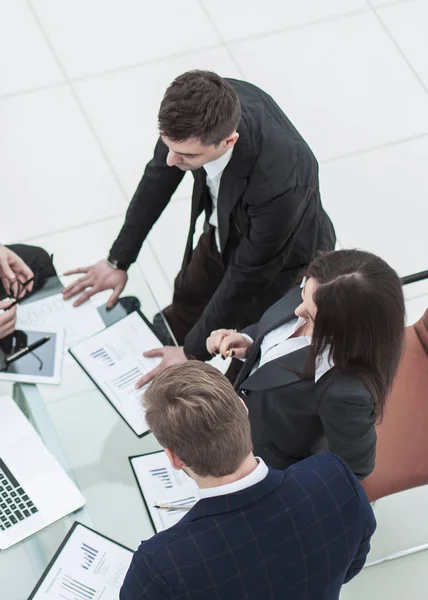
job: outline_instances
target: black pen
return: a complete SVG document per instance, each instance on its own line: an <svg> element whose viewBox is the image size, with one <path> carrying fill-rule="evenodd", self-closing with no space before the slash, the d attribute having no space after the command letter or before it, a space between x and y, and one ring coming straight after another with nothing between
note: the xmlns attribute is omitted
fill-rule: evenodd
<svg viewBox="0 0 428 600"><path fill-rule="evenodd" d="M7 364L17 360L43 345L51 339L51 336L46 336L30 345L23 348L17 352L5 358Z"/></svg>
<svg viewBox="0 0 428 600"><path fill-rule="evenodd" d="M177 504L172 504L174 505L166 504L163 504L159 505L154 505L154 508L173 511L180 511L189 510L193 508L194 504L181 504L183 505Z"/></svg>

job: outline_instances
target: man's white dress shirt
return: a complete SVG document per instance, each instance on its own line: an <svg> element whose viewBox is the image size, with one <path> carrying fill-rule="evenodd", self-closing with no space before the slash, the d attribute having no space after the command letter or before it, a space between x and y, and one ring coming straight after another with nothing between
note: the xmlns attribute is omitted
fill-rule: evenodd
<svg viewBox="0 0 428 600"><path fill-rule="evenodd" d="M224 170L231 159L233 148L231 148L224 154L215 160L203 165L206 172L206 182L209 189L212 202L212 212L208 223L215 228L215 238L216 246L219 252L221 251L218 224L218 197L221 179Z"/></svg>
<svg viewBox="0 0 428 600"><path fill-rule="evenodd" d="M268 475L268 468L264 461L260 457L256 457L258 464L256 468L248 475L234 482L224 485L207 488L200 488L199 493L200 499L224 495L234 493L248 488L262 481Z"/></svg>

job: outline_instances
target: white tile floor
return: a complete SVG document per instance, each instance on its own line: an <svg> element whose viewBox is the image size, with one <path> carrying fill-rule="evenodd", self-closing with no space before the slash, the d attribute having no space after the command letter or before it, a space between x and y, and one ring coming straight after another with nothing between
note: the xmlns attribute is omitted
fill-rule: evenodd
<svg viewBox="0 0 428 600"><path fill-rule="evenodd" d="M115 236L129 200L149 159L156 133L156 111L165 86L177 75L190 68L208 68L227 76L249 79L271 93L311 144L320 161L322 191L325 204L336 225L341 246L359 246L383 255L403 275L428 268L428 238L425 226L428 214L428 67L428 0L248 0L245 5L239 0L192 0L153 2L133 0L0 0L0 190L1 208L0 239L7 242L28 241L42 244L55 253L59 271L104 256ZM151 235L131 275L129 291L146 294L143 272L163 305L170 298L174 274L179 266L189 215L190 178L185 180ZM428 595L428 552L369 568L342 591L343 600L419 599ZM375 508L379 523L370 560L428 541L426 511L427 489L420 489L379 502ZM407 287L408 322L414 322L428 305L428 282ZM51 409L66 414L67 398L56 397ZM88 393L83 378L80 392Z"/></svg>

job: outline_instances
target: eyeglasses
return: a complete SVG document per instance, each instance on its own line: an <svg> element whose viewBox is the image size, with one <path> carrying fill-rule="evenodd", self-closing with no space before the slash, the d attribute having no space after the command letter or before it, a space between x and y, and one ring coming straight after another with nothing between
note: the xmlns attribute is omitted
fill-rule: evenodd
<svg viewBox="0 0 428 600"><path fill-rule="evenodd" d="M35 276L23 282L17 279L11 282L10 287L9 293L9 297L17 301L22 293L22 292L26 291L28 286L36 280Z"/></svg>
<svg viewBox="0 0 428 600"><path fill-rule="evenodd" d="M38 288L42 286L49 275L48 274L53 266L53 254L50 257L50 263L46 265L41 269L33 275L33 277L24 282L17 279L11 282L10 287L9 293L9 297L15 300L14 304L12 306L18 302L26 296L20 298L21 294L25 291L26 292L28 287L31 283L35 283L33 289L37 287Z"/></svg>

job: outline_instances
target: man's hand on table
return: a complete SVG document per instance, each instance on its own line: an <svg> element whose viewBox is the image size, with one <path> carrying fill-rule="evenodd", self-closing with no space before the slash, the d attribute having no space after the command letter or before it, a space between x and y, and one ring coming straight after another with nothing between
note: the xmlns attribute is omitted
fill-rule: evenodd
<svg viewBox="0 0 428 600"><path fill-rule="evenodd" d="M138 389L144 386L153 380L156 375L168 367L172 365L186 362L188 360L184 352L183 347L167 346L161 348L153 349L144 353L143 356L149 358L158 357L162 357L161 363L155 368L144 376L137 382L136 386Z"/></svg>
<svg viewBox="0 0 428 600"><path fill-rule="evenodd" d="M108 264L107 260L102 260L94 265L75 269L65 272L64 275L82 274L82 276L63 290L63 295L65 300L80 294L73 304L76 307L82 304L95 294L103 290L112 289L113 291L107 302L107 307L112 308L116 303L127 282L128 276L126 271L119 269L115 269Z"/></svg>

